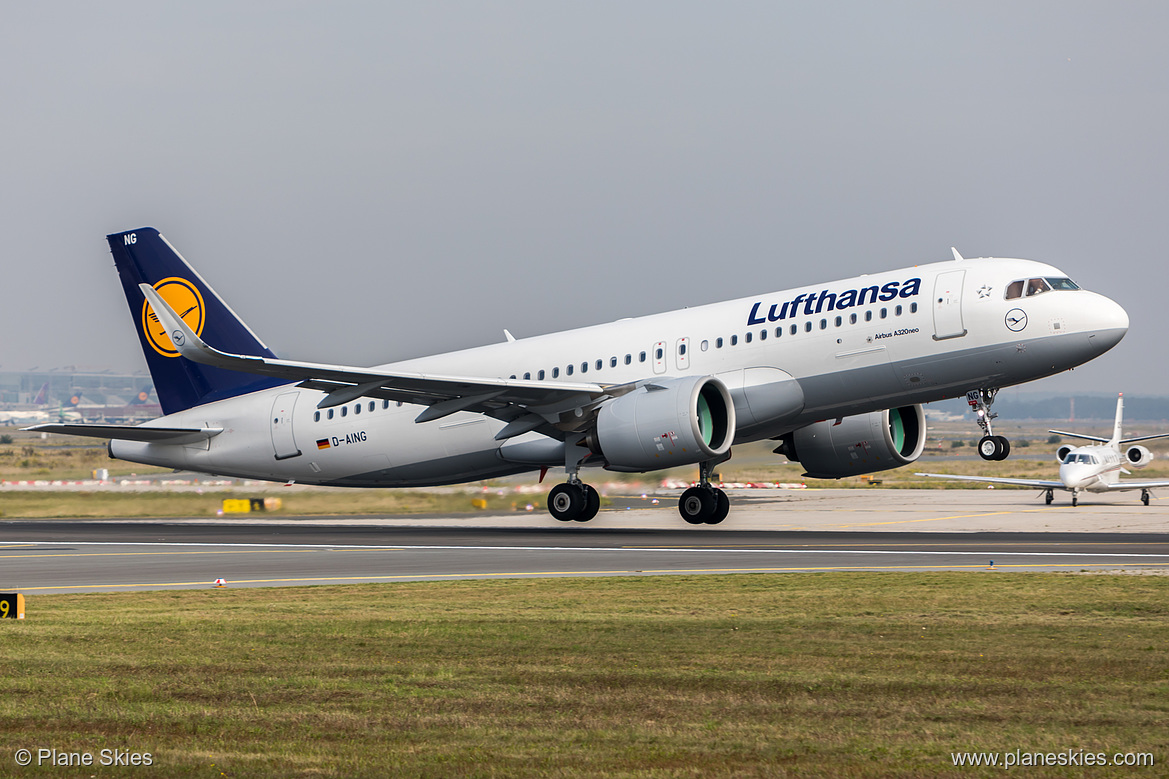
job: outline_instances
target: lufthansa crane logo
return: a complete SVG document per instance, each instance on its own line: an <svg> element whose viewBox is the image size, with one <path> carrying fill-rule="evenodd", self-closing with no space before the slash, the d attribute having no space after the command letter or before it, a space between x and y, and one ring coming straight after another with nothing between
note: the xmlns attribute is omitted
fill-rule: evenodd
<svg viewBox="0 0 1169 779"><path fill-rule="evenodd" d="M1009 311L1005 317L1005 324L1011 331L1018 332L1024 329L1027 324L1027 314L1020 309L1016 308Z"/></svg>
<svg viewBox="0 0 1169 779"><path fill-rule="evenodd" d="M202 335L205 320L205 306L201 294L192 282L178 277L170 277L155 283L154 288L164 300L197 335ZM177 357L179 353L172 339L148 302L144 300L142 311L142 329L150 345L156 352L165 357Z"/></svg>

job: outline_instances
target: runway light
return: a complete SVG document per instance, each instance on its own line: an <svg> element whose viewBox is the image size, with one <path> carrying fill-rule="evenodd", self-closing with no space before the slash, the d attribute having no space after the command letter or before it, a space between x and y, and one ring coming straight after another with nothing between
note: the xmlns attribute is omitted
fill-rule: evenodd
<svg viewBox="0 0 1169 779"><path fill-rule="evenodd" d="M226 587L226 583L225 579L221 578L217 578L215 581L215 587L222 588Z"/></svg>
<svg viewBox="0 0 1169 779"><path fill-rule="evenodd" d="M986 570L996 570L993 559L989 561L989 566Z"/></svg>

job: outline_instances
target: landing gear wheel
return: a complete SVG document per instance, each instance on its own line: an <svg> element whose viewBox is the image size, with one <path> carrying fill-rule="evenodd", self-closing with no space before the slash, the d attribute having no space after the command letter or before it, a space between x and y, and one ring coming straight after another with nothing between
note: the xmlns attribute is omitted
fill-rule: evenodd
<svg viewBox="0 0 1169 779"><path fill-rule="evenodd" d="M989 461L1001 460L1001 456L1002 446L998 436L988 436L981 437L978 443L977 447L979 455L982 459Z"/></svg>
<svg viewBox="0 0 1169 779"><path fill-rule="evenodd" d="M554 518L561 521L572 521L581 516L586 507L586 497L583 485L571 483L562 483L553 488L549 493L548 502L548 509Z"/></svg>
<svg viewBox="0 0 1169 779"><path fill-rule="evenodd" d="M715 511L712 517L705 522L708 524L714 525L720 523L727 517L730 507L729 499L723 490L716 488L712 491L714 491L716 506Z"/></svg>
<svg viewBox="0 0 1169 779"><path fill-rule="evenodd" d="M1047 490L1046 493L1045 504L1050 505L1053 501L1053 490Z"/></svg>
<svg viewBox="0 0 1169 779"><path fill-rule="evenodd" d="M585 496L584 507L580 515L574 519L578 522L586 522L594 518L598 513L600 506L600 497L598 491L594 488L586 484L580 484Z"/></svg>
<svg viewBox="0 0 1169 779"><path fill-rule="evenodd" d="M997 460L1004 460L1008 458L1011 451L1011 445L1008 439L1002 436L993 436L1000 442L1001 452Z"/></svg>
<svg viewBox="0 0 1169 779"><path fill-rule="evenodd" d="M1148 506L1150 501L1150 494L1147 489L1142 491L1141 498L1143 505Z"/></svg>
<svg viewBox="0 0 1169 779"><path fill-rule="evenodd" d="M1078 497L1074 492L1071 499L1071 505L1075 508L1078 504Z"/></svg>
<svg viewBox="0 0 1169 779"><path fill-rule="evenodd" d="M717 499L713 490L701 487L691 487L682 494L679 501L679 511L683 519L688 523L697 525L707 523L709 519L715 516L717 509Z"/></svg>

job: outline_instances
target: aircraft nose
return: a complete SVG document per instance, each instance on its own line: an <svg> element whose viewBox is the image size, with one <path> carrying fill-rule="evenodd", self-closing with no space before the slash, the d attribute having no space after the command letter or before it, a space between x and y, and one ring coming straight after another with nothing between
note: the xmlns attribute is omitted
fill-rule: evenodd
<svg viewBox="0 0 1169 779"><path fill-rule="evenodd" d="M1096 294L1087 314L1090 320L1089 331L1089 341L1098 352L1102 353L1114 347L1123 339L1129 327L1129 317L1124 308L1114 301L1104 296Z"/></svg>

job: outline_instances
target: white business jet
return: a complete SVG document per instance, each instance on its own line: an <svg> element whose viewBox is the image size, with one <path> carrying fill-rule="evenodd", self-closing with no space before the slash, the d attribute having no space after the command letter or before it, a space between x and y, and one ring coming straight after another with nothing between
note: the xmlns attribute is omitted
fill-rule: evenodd
<svg viewBox="0 0 1169 779"><path fill-rule="evenodd" d="M1135 442L1169 437L1168 433L1122 439L1123 393L1118 398L1112 438L1106 438L1055 430L1048 431L1058 435L1099 442L1098 444L1075 447L1064 445L1057 450L1056 457L1060 464L1058 481L919 473L915 475L937 478L1038 487L1046 492L1046 504L1052 504L1054 490L1071 491L1071 506L1077 506L1080 491L1098 493L1140 489L1142 504L1149 505L1151 489L1169 487L1169 481L1153 482L1119 481L1120 473L1129 473L1124 467L1144 468L1154 459L1153 452Z"/></svg>
<svg viewBox="0 0 1169 779"><path fill-rule="evenodd" d="M1117 345L1128 329L1128 316L1116 302L1082 289L1051 265L1016 259L953 260L538 336L368 368L279 360L155 229L143 228L107 236L165 417L139 425L40 425L36 430L110 438L109 455L128 461L237 477L351 487L400 487L448 484L563 468L567 478L549 493L548 508L556 519L586 521L597 514L600 496L580 478L585 467L637 473L697 464L699 483L682 494L678 508L686 522L716 524L728 515L729 500L710 480L713 468L730 457L732 444L768 439L816 478L836 478L900 467L919 457L927 435L921 403L972 393L988 456L1001 459L1009 451L1006 439L992 434L989 408L998 389L1069 370Z"/></svg>

